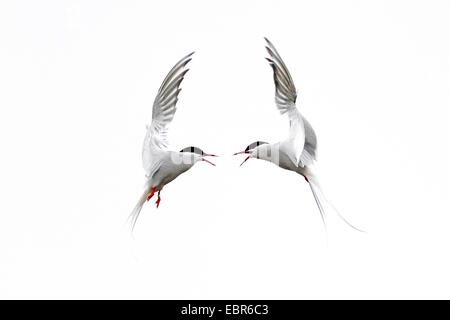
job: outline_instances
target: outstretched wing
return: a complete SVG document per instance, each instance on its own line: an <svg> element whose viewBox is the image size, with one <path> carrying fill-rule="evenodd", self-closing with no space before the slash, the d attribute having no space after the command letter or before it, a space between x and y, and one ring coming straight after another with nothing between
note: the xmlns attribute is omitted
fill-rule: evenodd
<svg viewBox="0 0 450 320"><path fill-rule="evenodd" d="M295 86L291 76L286 66L272 43L265 37L267 44L266 48L271 58L266 58L269 62L273 70L274 81L275 85L275 102L281 114L288 114L290 126L289 137L292 147L292 152L288 154L292 161L298 165L304 166L301 160L301 155L305 145L305 128L302 117L298 111L296 105L297 94Z"/></svg>
<svg viewBox="0 0 450 320"><path fill-rule="evenodd" d="M145 169L148 170L151 165L152 159L152 155L163 149L167 148L168 142L167 137L168 125L172 120L176 111L176 104L178 100L178 95L181 90L180 85L189 69L185 69L188 62L191 61L193 52L183 58L173 67L164 80L159 89L153 105L152 116L152 121L149 127L147 125L147 131L143 146L143 164Z"/></svg>

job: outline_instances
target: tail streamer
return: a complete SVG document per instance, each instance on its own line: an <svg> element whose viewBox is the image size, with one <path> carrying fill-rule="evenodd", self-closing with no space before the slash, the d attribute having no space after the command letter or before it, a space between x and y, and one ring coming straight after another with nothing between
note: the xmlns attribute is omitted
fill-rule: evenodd
<svg viewBox="0 0 450 320"><path fill-rule="evenodd" d="M331 206L341 220L347 224L350 227L360 232L366 232L354 226L344 218L334 206L324 195L317 178L313 173L309 171L306 175L307 180L309 184L315 200L321 215L322 220L326 230L326 224L325 220L326 216L323 204L326 203Z"/></svg>
<svg viewBox="0 0 450 320"><path fill-rule="evenodd" d="M140 213L143 206L146 201L151 188L151 186L146 186L146 187L143 193L139 199L139 200L127 219L130 223L132 233L134 230L135 225Z"/></svg>

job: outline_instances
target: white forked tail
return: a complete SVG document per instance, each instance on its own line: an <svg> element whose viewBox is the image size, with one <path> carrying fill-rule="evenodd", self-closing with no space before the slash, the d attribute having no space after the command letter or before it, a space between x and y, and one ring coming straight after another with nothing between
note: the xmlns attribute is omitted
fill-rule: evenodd
<svg viewBox="0 0 450 320"><path fill-rule="evenodd" d="M146 201L148 196L150 192L151 186L146 186L144 191L136 205L130 214L128 218L128 221L130 221L131 231L132 232L133 232L135 225L140 213L143 206Z"/></svg>
<svg viewBox="0 0 450 320"><path fill-rule="evenodd" d="M327 204L331 206L339 217L349 226L354 229L360 232L365 232L364 231L354 226L346 220L332 204L329 200L327 200L323 193L318 181L317 177L309 170L304 176L306 177L312 192L317 205L320 212L321 216L325 229L326 229L326 224L325 220L326 216L324 208L324 204Z"/></svg>

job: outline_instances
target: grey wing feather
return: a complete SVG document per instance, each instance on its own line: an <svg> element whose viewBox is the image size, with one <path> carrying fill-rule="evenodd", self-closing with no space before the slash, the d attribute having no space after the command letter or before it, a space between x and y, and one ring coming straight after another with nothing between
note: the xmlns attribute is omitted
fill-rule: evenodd
<svg viewBox="0 0 450 320"><path fill-rule="evenodd" d="M303 165L308 165L315 161L317 156L317 138L315 132L312 127L310 123L302 116L303 121L305 129L305 141L304 148L301 155L300 159Z"/></svg>
<svg viewBox="0 0 450 320"><path fill-rule="evenodd" d="M266 58L272 68L275 87L275 100L277 107L281 114L287 113L289 118L290 128L289 139L292 143L292 152L288 153L289 158L297 165L304 166L301 156L304 148L305 140L305 129L302 117L298 111L296 106L297 92L292 78L286 66L272 43L266 38L265 39L267 43L266 49L270 56L270 58Z"/></svg>
<svg viewBox="0 0 450 320"><path fill-rule="evenodd" d="M160 159L156 161L153 161L149 167L150 168L146 168L147 174L146 172L146 177L149 179L155 175L161 167L164 161L162 160L164 159Z"/></svg>
<svg viewBox="0 0 450 320"><path fill-rule="evenodd" d="M295 109L295 105L297 97L297 92L292 78L286 66L275 48L271 42L266 38L265 39L268 45L266 48L271 58L266 58L269 62L273 70L273 75L276 89L275 100L277 106L281 114L286 113L290 109L294 107Z"/></svg>
<svg viewBox="0 0 450 320"><path fill-rule="evenodd" d="M152 161L152 154L156 153L160 150L167 148L168 144L167 134L168 130L168 125L172 120L176 111L176 104L178 100L178 95L181 90L180 85L189 69L185 69L186 65L191 61L194 51L180 60L171 70L166 76L159 89L153 105L152 114L152 122L147 128L146 136L144 140L143 151L143 160L144 168L148 169Z"/></svg>

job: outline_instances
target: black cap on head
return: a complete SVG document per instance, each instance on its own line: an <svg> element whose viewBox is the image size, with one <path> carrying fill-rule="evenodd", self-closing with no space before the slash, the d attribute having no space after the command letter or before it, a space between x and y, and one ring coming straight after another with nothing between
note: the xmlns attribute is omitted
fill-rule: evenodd
<svg viewBox="0 0 450 320"><path fill-rule="evenodd" d="M192 147L187 147L179 151L182 152L188 152L198 154L204 156L202 155L206 155L205 154L200 148L191 146Z"/></svg>
<svg viewBox="0 0 450 320"><path fill-rule="evenodd" d="M263 144L269 144L266 142L261 141L257 141L252 143L246 147L245 151L248 152L251 150L252 150L257 147Z"/></svg>

